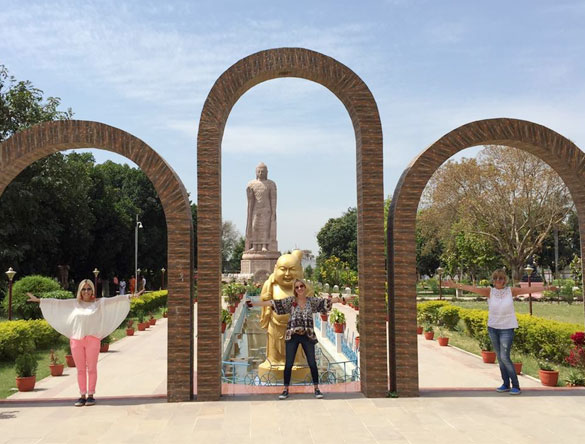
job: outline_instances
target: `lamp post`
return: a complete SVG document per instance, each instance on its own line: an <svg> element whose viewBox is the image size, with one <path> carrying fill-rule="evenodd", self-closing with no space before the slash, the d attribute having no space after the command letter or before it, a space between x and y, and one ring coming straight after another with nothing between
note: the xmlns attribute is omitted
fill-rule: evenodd
<svg viewBox="0 0 585 444"><path fill-rule="evenodd" d="M527 265L524 269L524 270L527 274L528 278L528 286L530 289L531 285L531 275L533 271L533 268L529 265ZM532 309L532 295L533 294L529 293L529 312L532 317L533 312Z"/></svg>
<svg viewBox="0 0 585 444"><path fill-rule="evenodd" d="M439 300L443 299L442 298L442 274L444 271L445 270L441 267L438 267L436 271L439 277L439 288L438 286L439 292Z"/></svg>
<svg viewBox="0 0 585 444"><path fill-rule="evenodd" d="M94 278L94 284L96 293L95 295L97 298L97 279L100 272L97 268L97 267L93 270Z"/></svg>
<svg viewBox="0 0 585 444"><path fill-rule="evenodd" d="M12 289L13 279L16 273L16 270L15 272L11 266L8 271L5 272L9 280L9 290L8 311L8 320L12 320Z"/></svg>
<svg viewBox="0 0 585 444"><path fill-rule="evenodd" d="M138 220L138 214L136 215L135 234L135 280L136 284L135 287L135 291L138 291L138 274L140 270L138 268L138 232L139 228L143 228L143 227L142 223Z"/></svg>
<svg viewBox="0 0 585 444"><path fill-rule="evenodd" d="M162 275L161 282L161 289L164 290L165 278L165 272L166 270L163 266L161 269L161 277Z"/></svg>

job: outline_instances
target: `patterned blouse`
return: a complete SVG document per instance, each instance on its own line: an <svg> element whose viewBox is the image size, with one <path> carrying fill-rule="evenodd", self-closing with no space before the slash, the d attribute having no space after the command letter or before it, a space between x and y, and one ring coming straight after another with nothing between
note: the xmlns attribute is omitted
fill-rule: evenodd
<svg viewBox="0 0 585 444"><path fill-rule="evenodd" d="M318 297L306 297L307 301L304 307L298 304L295 297L287 297L287 298L276 300L272 300L272 307L278 315L290 314L285 335L285 341L290 340L293 334L305 335L313 342L318 342L314 329L313 313L321 312L325 313L331 310L332 304L331 300Z"/></svg>

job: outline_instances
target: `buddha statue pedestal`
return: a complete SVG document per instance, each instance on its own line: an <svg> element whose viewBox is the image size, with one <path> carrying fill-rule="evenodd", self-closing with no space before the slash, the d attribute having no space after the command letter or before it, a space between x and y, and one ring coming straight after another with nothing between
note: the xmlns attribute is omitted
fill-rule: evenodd
<svg viewBox="0 0 585 444"><path fill-rule="evenodd" d="M272 365L268 360L258 366L258 376L260 379L261 383L282 383L283 379L284 365ZM306 366L300 366L294 365L292 369L291 380L291 385L304 382L311 381L310 367Z"/></svg>
<svg viewBox="0 0 585 444"><path fill-rule="evenodd" d="M279 251L252 251L250 252L245 252L242 257L241 264L241 273L246 274L253 275L254 282L264 282L272 272L276 263L280 256Z"/></svg>

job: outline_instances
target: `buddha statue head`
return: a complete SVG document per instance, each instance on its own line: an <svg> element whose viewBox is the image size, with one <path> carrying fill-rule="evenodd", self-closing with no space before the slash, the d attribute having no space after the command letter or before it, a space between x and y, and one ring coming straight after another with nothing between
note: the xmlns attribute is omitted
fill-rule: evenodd
<svg viewBox="0 0 585 444"><path fill-rule="evenodd" d="M263 163L261 162L256 168L256 178L259 180L266 180L268 171L267 166Z"/></svg>
<svg viewBox="0 0 585 444"><path fill-rule="evenodd" d="M289 289L292 289L293 283L295 279L299 279L303 277L303 272L301 263L302 251L298 250L294 250L292 253L281 255L277 261L274 268L274 281L281 287Z"/></svg>

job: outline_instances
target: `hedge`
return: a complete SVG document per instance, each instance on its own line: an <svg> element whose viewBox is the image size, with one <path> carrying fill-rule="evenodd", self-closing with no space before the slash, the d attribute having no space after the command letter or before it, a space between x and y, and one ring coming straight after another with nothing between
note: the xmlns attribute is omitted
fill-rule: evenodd
<svg viewBox="0 0 585 444"><path fill-rule="evenodd" d="M57 332L44 320L34 320L30 321L20 320L15 321L8 321L0 323L0 361L13 361L19 354L27 352L33 352L37 349L48 348L58 342L62 336Z"/></svg>
<svg viewBox="0 0 585 444"><path fill-rule="evenodd" d="M514 347L523 353L532 355L538 359L543 359L562 364L573 345L570 337L574 332L584 330L582 325L549 320L520 313L517 317L519 325L515 332ZM445 326L453 330L455 326L453 322L457 313L464 325L468 335L479 341L486 338L487 330L488 311L479 309L467 309L453 306L442 301L432 301L418 304L417 309L418 313L432 313L435 319L434 324Z"/></svg>
<svg viewBox="0 0 585 444"><path fill-rule="evenodd" d="M161 307L165 307L167 303L168 290L158 290L160 291L151 292L142 294L140 297L131 299L131 306L130 310L129 317L137 317L140 310L145 314L152 312L156 310Z"/></svg>

